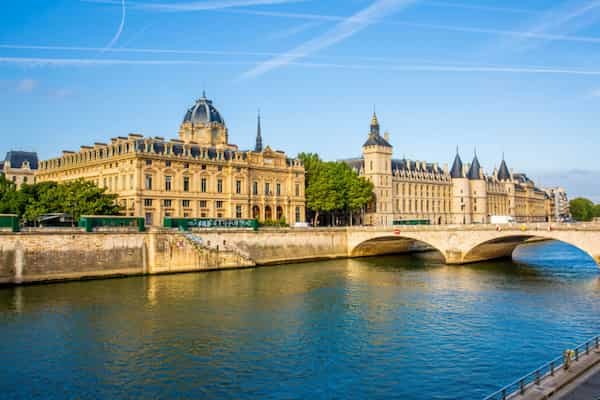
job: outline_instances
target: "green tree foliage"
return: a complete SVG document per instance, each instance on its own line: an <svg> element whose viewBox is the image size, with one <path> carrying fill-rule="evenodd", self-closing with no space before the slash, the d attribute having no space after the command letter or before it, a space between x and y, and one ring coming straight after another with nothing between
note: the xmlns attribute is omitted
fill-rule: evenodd
<svg viewBox="0 0 600 400"><path fill-rule="evenodd" d="M5 176L0 174L0 214L19 214L20 208L21 210L22 198L14 183L6 179Z"/></svg>
<svg viewBox="0 0 600 400"><path fill-rule="evenodd" d="M366 179L358 176L347 164L336 162L324 162L316 154L308 153L302 153L297 157L303 161L305 168L305 176L307 208L315 213L313 224L317 224L322 213L330 213L336 211L344 211L348 213L350 221L352 212L360 210L371 200L373 187L372 183Z"/></svg>
<svg viewBox="0 0 600 400"><path fill-rule="evenodd" d="M595 204L593 208L593 217L596 218L600 218L600 204Z"/></svg>
<svg viewBox="0 0 600 400"><path fill-rule="evenodd" d="M593 216L594 208L594 203L590 200L582 197L571 200L569 204L571 214L574 220L579 221L588 221L592 220Z"/></svg>
<svg viewBox="0 0 600 400"><path fill-rule="evenodd" d="M117 195L112 194L106 194L104 188L99 188L89 181L80 180L59 184L52 182L47 182L29 185L22 185L21 189L17 191L13 182L8 182L4 177L0 175L0 213L13 213L28 221L34 221L38 216L49 213L69 213L77 220L82 215L118 215L121 211L121 207L116 204Z"/></svg>

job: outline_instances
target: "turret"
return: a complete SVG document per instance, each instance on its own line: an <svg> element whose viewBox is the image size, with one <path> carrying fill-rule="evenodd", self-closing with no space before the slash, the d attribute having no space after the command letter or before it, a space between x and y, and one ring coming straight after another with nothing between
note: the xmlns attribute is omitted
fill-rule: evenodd
<svg viewBox="0 0 600 400"><path fill-rule="evenodd" d="M453 196L452 201L452 219L454 224L469 224L472 222L471 213L471 189L469 180L466 176L461 158L460 157L458 147L456 148L456 154L450 173L452 180L452 192Z"/></svg>
<svg viewBox="0 0 600 400"><path fill-rule="evenodd" d="M467 174L469 182L471 197L471 204L472 222L483 223L488 223L487 191L486 182L475 150L473 161Z"/></svg>
<svg viewBox="0 0 600 400"><path fill-rule="evenodd" d="M513 179L512 174L506 164L504 155L503 153L501 163L496 176L499 181L503 184L505 192L507 193L507 203L508 215L515 217L516 216L515 201L516 203L515 194L515 184Z"/></svg>
<svg viewBox="0 0 600 400"><path fill-rule="evenodd" d="M392 181L391 160L393 149L387 140L380 136L380 129L378 119L374 112L367 141L363 144L364 176L372 182L374 186L374 196L373 200L368 208L366 218L368 223L380 225L389 225L393 223L392 194Z"/></svg>

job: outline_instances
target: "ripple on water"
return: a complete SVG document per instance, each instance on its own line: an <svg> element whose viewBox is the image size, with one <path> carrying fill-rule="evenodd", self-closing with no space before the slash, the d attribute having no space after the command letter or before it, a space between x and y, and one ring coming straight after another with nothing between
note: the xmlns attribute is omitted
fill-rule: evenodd
<svg viewBox="0 0 600 400"><path fill-rule="evenodd" d="M523 246L515 253L516 261L487 262L465 266L445 266L435 255L395 256L311 263L259 269L71 283L0 290L0 357L3 361L0 382L4 398L64 398L65 393L74 398L258 398L262 399L327 398L478 399L559 354L562 349L597 333L600 327L600 281L596 264L582 252L560 243L551 242Z"/></svg>

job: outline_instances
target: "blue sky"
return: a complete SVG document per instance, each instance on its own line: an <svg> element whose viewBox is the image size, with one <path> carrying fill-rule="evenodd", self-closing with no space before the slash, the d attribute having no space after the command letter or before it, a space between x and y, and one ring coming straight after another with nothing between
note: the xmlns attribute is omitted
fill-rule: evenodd
<svg viewBox="0 0 600 400"><path fill-rule="evenodd" d="M38 151L42 158L54 157L62 151L136 131L148 136L175 137L184 112L205 89L226 119L232 142L245 149L253 146L257 108L261 108L264 142L294 155L301 151L319 152L325 160L359 156L374 105L383 129L390 132L396 156L450 164L457 144L465 161L470 161L475 146L484 169L491 171L504 153L511 169L526 172L543 185L564 184L573 195L585 195L600 201L599 131L600 85L600 1L514 0L203 0L24 0L4 2L0 20L0 150L19 149Z"/></svg>

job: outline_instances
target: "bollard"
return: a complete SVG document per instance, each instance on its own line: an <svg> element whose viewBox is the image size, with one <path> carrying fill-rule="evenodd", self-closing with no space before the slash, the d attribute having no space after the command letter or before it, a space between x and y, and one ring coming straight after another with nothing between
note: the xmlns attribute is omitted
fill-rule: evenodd
<svg viewBox="0 0 600 400"><path fill-rule="evenodd" d="M579 361L579 350L577 347L575 350L575 361Z"/></svg>
<svg viewBox="0 0 600 400"><path fill-rule="evenodd" d="M568 349L563 352L563 368L566 370L568 370L570 366L572 359L573 355L573 351Z"/></svg>
<svg viewBox="0 0 600 400"><path fill-rule="evenodd" d="M555 367L554 362L553 360L550 364L550 370L551 376L554 376L554 369Z"/></svg>
<svg viewBox="0 0 600 400"><path fill-rule="evenodd" d="M586 355L589 355L589 342L586 342L585 347L586 351Z"/></svg>
<svg viewBox="0 0 600 400"><path fill-rule="evenodd" d="M535 383L536 385L540 385L540 372L541 371L537 370L535 372Z"/></svg>

